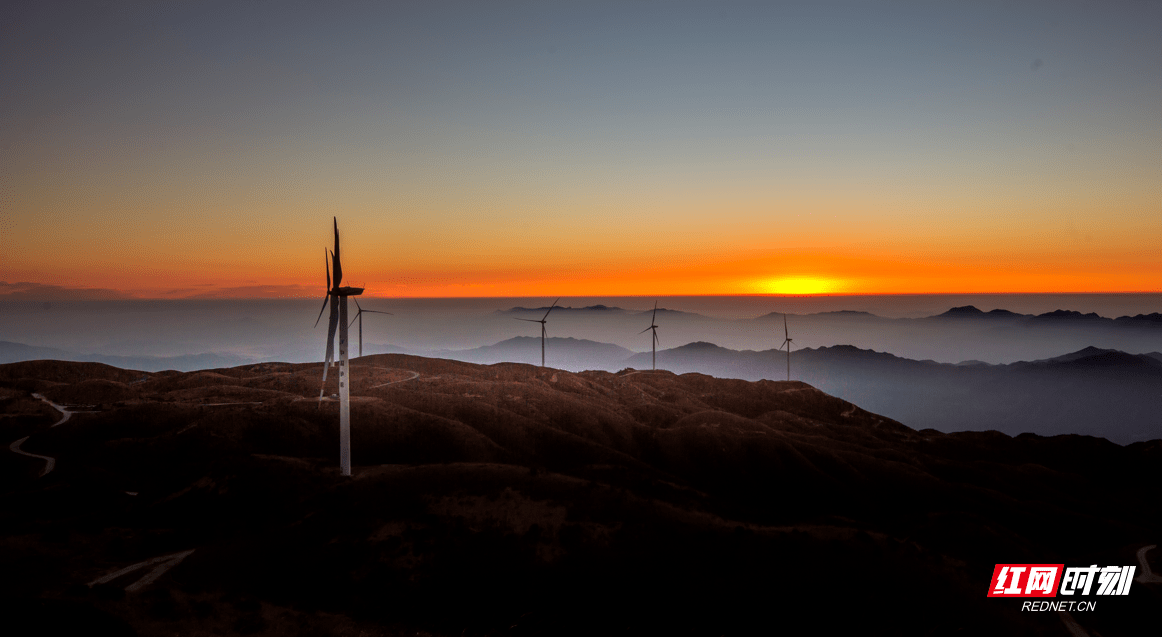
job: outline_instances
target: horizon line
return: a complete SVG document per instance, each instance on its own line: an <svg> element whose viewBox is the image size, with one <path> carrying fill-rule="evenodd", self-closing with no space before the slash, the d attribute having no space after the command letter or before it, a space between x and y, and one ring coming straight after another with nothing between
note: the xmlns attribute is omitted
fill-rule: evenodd
<svg viewBox="0 0 1162 637"><path fill-rule="evenodd" d="M793 294L753 293L630 294L581 294L558 297L562 299L595 298L625 298L630 299L649 298L774 298L781 299L804 298L960 296L1025 296L1038 295L1055 296L1078 295L1147 295L1162 294L1161 290L1104 291L1044 291L970 292L888 292ZM151 296L111 295L103 297L75 298L68 294L58 295L31 295L27 297L18 294L0 295L0 302L58 302L155 301L249 301L272 300L318 300L320 295L238 296ZM401 295L383 296L367 294L364 299L399 300L459 300L547 298L553 295L511 295L445 296ZM87 292L117 292L106 288L68 288L69 291L83 294Z"/></svg>

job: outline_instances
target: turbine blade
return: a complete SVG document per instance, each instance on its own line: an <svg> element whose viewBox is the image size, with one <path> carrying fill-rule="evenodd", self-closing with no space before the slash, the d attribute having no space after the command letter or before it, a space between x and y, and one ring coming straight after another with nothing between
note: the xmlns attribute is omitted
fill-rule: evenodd
<svg viewBox="0 0 1162 637"><path fill-rule="evenodd" d="M643 333L652 329L654 329L654 326L650 326L642 330L639 334Z"/></svg>
<svg viewBox="0 0 1162 637"><path fill-rule="evenodd" d="M545 320L551 311L551 310L555 308L556 302L560 301L559 296L553 303L542 319L542 321Z"/></svg>
<svg viewBox="0 0 1162 637"><path fill-rule="evenodd" d="M660 345L660 340L657 335L656 330L654 330L653 335L654 341L659 347Z"/></svg>
<svg viewBox="0 0 1162 637"><path fill-rule="evenodd" d="M786 313L784 313L784 315L785 337L789 339L789 333L787 329L787 322Z"/></svg>
<svg viewBox="0 0 1162 637"><path fill-rule="evenodd" d="M352 297L352 299L355 303L358 309L357 315L362 312L362 309L358 302L357 297Z"/></svg>
<svg viewBox="0 0 1162 637"><path fill-rule="evenodd" d="M538 320L532 319L518 318L514 317L514 320L519 320L529 322L536 322L540 323L540 321Z"/></svg>
<svg viewBox="0 0 1162 637"><path fill-rule="evenodd" d="M330 261L328 258L328 252L325 247L325 265L327 280L327 287L326 292L330 292L331 288L331 284Z"/></svg>
<svg viewBox="0 0 1162 637"><path fill-rule="evenodd" d="M321 319L322 313L326 309L330 296L325 296L324 303L322 307L315 323L314 327L316 327Z"/></svg>
<svg viewBox="0 0 1162 637"><path fill-rule="evenodd" d="M360 312L385 314L388 315L394 315L391 313L382 311L368 310L360 310Z"/></svg>
<svg viewBox="0 0 1162 637"><path fill-rule="evenodd" d="M342 279L342 269L340 255L340 246L339 233L337 227L337 216L334 220L334 229L335 245L333 253L334 268L333 266L335 283L334 284L336 288L340 287Z"/></svg>

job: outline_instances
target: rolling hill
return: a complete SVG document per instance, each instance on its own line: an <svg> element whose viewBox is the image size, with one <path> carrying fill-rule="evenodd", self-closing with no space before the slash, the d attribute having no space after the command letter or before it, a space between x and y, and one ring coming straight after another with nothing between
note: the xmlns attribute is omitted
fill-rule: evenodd
<svg viewBox="0 0 1162 637"><path fill-rule="evenodd" d="M1137 549L1162 535L1162 514L1152 503L1162 447L1157 440L1122 446L1094 437L915 430L799 382L747 381L665 372L570 372L521 364L482 365L402 355L376 355L356 360L352 372L353 479L337 475L337 404L317 401L320 365L271 363L193 372L144 373L93 363L38 361L0 365L0 431L27 452L56 460L54 470L40 478L43 460L11 453L0 456L4 616L36 620L44 631L102 624L127 633L440 635L743 634L808 625L821 632L1061 634L1062 624L1053 613L1021 613L1014 601L985 599L994 562L1131 564ZM1133 634L1158 608L1151 585L1136 585L1130 596L1082 621L1106 637ZM115 575L135 562L191 552L177 567L129 592L144 571ZM87 410L54 427L61 415L44 401Z"/></svg>

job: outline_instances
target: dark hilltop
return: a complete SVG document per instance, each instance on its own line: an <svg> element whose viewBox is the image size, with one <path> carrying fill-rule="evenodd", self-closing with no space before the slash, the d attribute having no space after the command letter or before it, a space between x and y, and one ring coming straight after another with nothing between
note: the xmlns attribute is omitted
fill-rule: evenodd
<svg viewBox="0 0 1162 637"><path fill-rule="evenodd" d="M376 355L354 360L352 376L353 479L338 476L336 402L317 402L320 365L271 363L193 372L144 373L93 363L38 361L0 365L0 430L20 452L0 455L4 615L44 633L271 635L747 635L810 629L817 633L1061 635L1065 628L1055 613L1019 613L1019 604L984 596L995 562L1134 564L1136 551L1162 537L1162 511L1154 504L1162 444L1157 440L1122 446L1094 437L915 430L800 382L727 380L699 374L636 371L575 373L520 364L482 365L402 355ZM1138 634L1159 609L1157 584L1135 584L1130 597L1102 601L1103 611L1075 619L1103 637Z"/></svg>

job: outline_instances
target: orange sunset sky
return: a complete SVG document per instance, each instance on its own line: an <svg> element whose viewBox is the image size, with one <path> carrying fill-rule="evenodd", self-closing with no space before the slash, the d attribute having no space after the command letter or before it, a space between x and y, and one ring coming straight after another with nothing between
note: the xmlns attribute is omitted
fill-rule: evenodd
<svg viewBox="0 0 1162 637"><path fill-rule="evenodd" d="M958 8L896 2L813 3L807 8L748 3L587 3L583 6L433 2L414 7L202 4L182 7L127 4L119 10L38 3L5 9L0 49L5 97L0 108L0 281L158 297L321 297L333 215L339 218L346 282L386 297L1162 291L1162 50L1157 39L1162 3L966 3Z"/></svg>

